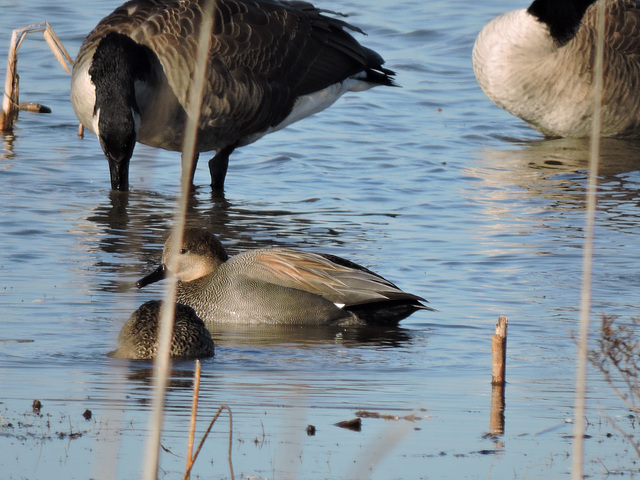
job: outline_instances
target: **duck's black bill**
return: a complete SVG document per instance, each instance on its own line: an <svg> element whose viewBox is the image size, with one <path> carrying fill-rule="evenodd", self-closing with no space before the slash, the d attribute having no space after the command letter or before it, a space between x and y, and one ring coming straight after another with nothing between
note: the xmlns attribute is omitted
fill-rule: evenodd
<svg viewBox="0 0 640 480"><path fill-rule="evenodd" d="M142 288L147 285L157 282L167 277L167 272L164 264L162 264L154 271L148 275L141 279L136 282L135 285L138 288Z"/></svg>

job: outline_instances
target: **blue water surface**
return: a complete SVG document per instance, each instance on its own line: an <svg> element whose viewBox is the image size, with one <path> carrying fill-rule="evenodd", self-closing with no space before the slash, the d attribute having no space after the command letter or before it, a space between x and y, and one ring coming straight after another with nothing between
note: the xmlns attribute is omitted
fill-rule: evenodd
<svg viewBox="0 0 640 480"><path fill-rule="evenodd" d="M211 197L205 156L196 174L197 190L189 204L189 222L219 234L231 254L250 248L279 245L339 255L371 268L413 293L426 297L437 312L420 311L389 331L260 330L216 332L216 357L203 361L197 439L222 403L233 411L232 459L235 478L267 479L568 478L571 466L575 364L584 235L588 142L546 139L491 103L476 84L470 63L474 38L485 23L503 11L527 7L525 2L318 0L317 6L343 12L369 35L358 39L378 52L397 73L398 88L380 88L345 96L329 109L232 154L224 199ZM4 135L0 156L0 468L4 479L141 478L152 392L152 364L108 358L123 322L141 303L162 296L161 285L138 291L131 284L156 265L176 207L180 169L179 154L137 145L131 165L129 194L110 193L108 167L96 138L89 132L81 140L69 99L69 76L54 59L40 34L31 34L19 50L20 100L42 103L52 108L51 115L22 113L12 135ZM634 143L603 141L593 270L593 334L597 335L600 314L619 315L622 323L637 315L640 296L640 163ZM585 472L600 479L609 471L638 472L637 455L606 417L631 434L635 432L626 407L596 371L589 370ZM0 59L5 57L12 29L47 19L73 57L87 32L118 4L101 1L0 0ZM175 363L167 396L159 478L180 478L184 470L194 364ZM499 314L509 317L505 434L491 434L491 337ZM196 464L193 478L229 478L227 415L221 415ZM334 426L362 411L397 416L396 420L364 417L360 433ZM34 398L43 403L40 415L31 412ZM306 434L309 423L317 428L314 437Z"/></svg>

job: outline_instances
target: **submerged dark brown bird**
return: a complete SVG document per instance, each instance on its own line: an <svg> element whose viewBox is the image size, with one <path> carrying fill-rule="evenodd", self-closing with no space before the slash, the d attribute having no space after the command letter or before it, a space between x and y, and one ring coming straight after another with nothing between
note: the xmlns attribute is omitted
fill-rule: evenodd
<svg viewBox="0 0 640 480"><path fill-rule="evenodd" d="M197 153L215 150L215 156L208 162L213 189L223 189L229 156L235 148L251 143L263 136L326 108L347 91L360 91L379 85L393 85L393 72L382 67L383 59L375 52L359 44L348 31L362 32L355 27L306 2L267 0L211 0L213 11L213 26L196 148ZM72 76L71 99L75 113L84 126L97 135L110 167L111 185L114 190L127 190L130 159L136 142L173 151L181 151L188 109L188 92L196 65L197 44L206 0L133 0L124 4L102 20L83 42L77 57ZM190 173L192 182L195 165Z"/></svg>
<svg viewBox="0 0 640 480"><path fill-rule="evenodd" d="M279 247L250 250L229 258L218 238L206 230L190 228L184 232L175 274L177 280L177 301L193 308L209 328L222 323L244 324L323 325L352 325L395 324L420 309L433 310L423 304L424 298L403 291L389 281L362 266L333 255L319 254ZM139 288L164 278L174 237L170 236L165 245L161 266L154 272L138 282Z"/></svg>
<svg viewBox="0 0 640 480"><path fill-rule="evenodd" d="M143 359L155 359L157 352L161 301L149 301L140 306L130 317L122 328L118 338L118 348L112 355L118 358ZM180 304L176 304L170 354L170 358L181 359L210 357L214 355L214 343L208 330L192 308Z"/></svg>

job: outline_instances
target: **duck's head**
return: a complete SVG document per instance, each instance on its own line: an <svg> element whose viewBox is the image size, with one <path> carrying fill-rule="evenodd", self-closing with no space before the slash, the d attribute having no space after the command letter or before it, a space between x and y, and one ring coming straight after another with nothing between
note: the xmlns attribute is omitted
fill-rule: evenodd
<svg viewBox="0 0 640 480"><path fill-rule="evenodd" d="M169 272L167 265L175 265L173 274L180 282L190 282L196 280L212 273L229 258L224 248L218 238L206 230L195 228L187 228L184 232L180 248L174 250L174 245L177 239L175 235L170 235L165 244L162 257L162 263L155 271L138 281L135 285L139 288L166 278ZM177 257L173 257L174 253Z"/></svg>
<svg viewBox="0 0 640 480"><path fill-rule="evenodd" d="M136 98L136 82L144 81L147 62L147 51L127 36L112 32L105 36L96 48L89 71L91 81L95 87L95 99L92 129L98 137L100 144L109 164L112 190L128 190L129 164L137 138L137 134L140 124L140 113Z"/></svg>

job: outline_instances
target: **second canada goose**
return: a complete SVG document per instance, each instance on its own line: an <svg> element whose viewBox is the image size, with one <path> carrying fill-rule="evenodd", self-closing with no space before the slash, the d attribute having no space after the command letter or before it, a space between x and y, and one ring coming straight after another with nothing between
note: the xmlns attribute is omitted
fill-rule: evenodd
<svg viewBox="0 0 640 480"><path fill-rule="evenodd" d="M209 163L212 187L219 190L223 188L229 156L235 148L251 143L261 137L326 108L347 91L360 91L379 85L392 85L394 72L382 67L383 59L375 52L359 44L348 32L361 30L305 2L268 0L211 0L213 7L213 28L195 152L216 151ZM182 151L189 84L194 71L198 40L205 0L130 0L103 19L85 39L79 51L72 75L71 100L75 113L83 125L97 135L109 164L112 190L127 190L129 165L135 142L174 151ZM193 181L195 163L190 174Z"/></svg>
<svg viewBox="0 0 640 480"><path fill-rule="evenodd" d="M591 131L594 87L594 68L597 34L597 8L595 0L535 0L528 8L505 13L485 26L478 36L473 51L473 68L479 84L490 99L500 107L521 118L545 135L555 137L588 137ZM602 137L640 137L640 3L634 0L606 0L602 101Z"/></svg>

